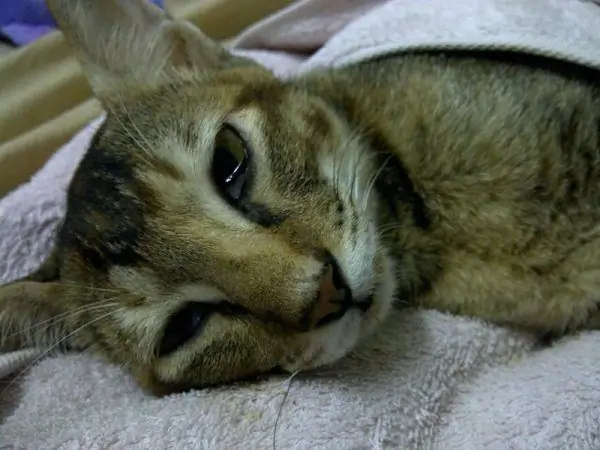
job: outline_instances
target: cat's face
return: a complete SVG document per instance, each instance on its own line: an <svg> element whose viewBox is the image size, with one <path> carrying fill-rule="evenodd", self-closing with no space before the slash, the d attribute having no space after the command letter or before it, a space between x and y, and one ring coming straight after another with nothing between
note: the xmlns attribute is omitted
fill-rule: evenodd
<svg viewBox="0 0 600 450"><path fill-rule="evenodd" d="M140 0L123 7L116 1L91 1L85 9L76 1L49 1L52 10L79 54L96 92L109 114L74 178L69 191L68 213L58 240L56 258L60 275L56 283L15 283L0 290L0 309L7 318L9 297L27 296L27 287L60 313L85 306L85 313L72 315L62 334L84 327L70 338L74 347L89 347L128 367L141 384L158 393L230 381L280 368L289 371L306 370L333 362L346 354L384 318L391 304L395 286L393 265L377 233L377 203L370 188L377 169L363 145L340 118L322 101L278 80L262 68L229 57L196 30L165 18L160 11ZM153 41L142 39L143 22L129 25L140 28L124 47L87 41L85 27L96 24L100 33L88 39L102 39L103 20L146 20L158 43L151 60L134 57L136 49ZM123 49L134 55L117 60L94 49ZM113 12L99 12L100 2Z"/></svg>

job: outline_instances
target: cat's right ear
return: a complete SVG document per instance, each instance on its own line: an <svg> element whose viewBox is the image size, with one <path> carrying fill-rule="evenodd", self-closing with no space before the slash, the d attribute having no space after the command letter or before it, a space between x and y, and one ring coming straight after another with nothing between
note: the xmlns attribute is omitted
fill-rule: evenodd
<svg viewBox="0 0 600 450"><path fill-rule="evenodd" d="M163 10L148 0L45 0L69 44L74 51L97 97L101 100L126 89L123 84L136 85L152 85L170 74L188 70L204 72L221 69L240 61L190 23L186 21L173 19Z"/></svg>

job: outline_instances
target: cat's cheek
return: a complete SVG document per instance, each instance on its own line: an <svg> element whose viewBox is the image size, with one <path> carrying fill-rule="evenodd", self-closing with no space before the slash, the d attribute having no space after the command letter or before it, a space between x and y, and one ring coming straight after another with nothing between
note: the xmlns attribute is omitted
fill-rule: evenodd
<svg viewBox="0 0 600 450"><path fill-rule="evenodd" d="M365 315L361 325L361 340L375 332L380 324L386 319L392 309L395 293L397 288L396 269L396 265L392 257L382 250L378 256L377 267L378 274L375 288L373 305Z"/></svg>

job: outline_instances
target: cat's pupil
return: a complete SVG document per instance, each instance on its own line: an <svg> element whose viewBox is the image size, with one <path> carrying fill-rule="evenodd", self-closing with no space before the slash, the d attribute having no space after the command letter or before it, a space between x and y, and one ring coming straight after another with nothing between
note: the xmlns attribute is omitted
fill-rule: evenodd
<svg viewBox="0 0 600 450"><path fill-rule="evenodd" d="M189 302L171 316L163 332L163 336L159 348L159 356L165 356L176 350L198 334L205 323L210 313L206 304L194 302Z"/></svg>
<svg viewBox="0 0 600 450"><path fill-rule="evenodd" d="M233 199L237 199L241 196L246 176L248 155L245 144L239 135L229 127L225 127L217 135L212 164L212 177L215 184L224 194Z"/></svg>
<svg viewBox="0 0 600 450"><path fill-rule="evenodd" d="M240 161L227 147L218 147L215 152L215 159L214 168L215 178L220 181L221 181L224 186L230 185L235 179L236 175L240 168Z"/></svg>

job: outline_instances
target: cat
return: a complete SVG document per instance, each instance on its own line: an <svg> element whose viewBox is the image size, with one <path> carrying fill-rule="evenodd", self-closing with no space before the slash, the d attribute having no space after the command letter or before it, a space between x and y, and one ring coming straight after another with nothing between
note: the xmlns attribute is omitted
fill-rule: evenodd
<svg viewBox="0 0 600 450"><path fill-rule="evenodd" d="M66 216L58 233L54 251L35 274L0 287L0 326L4 350L36 345L91 352L127 369L143 389L159 395L240 380L275 370L306 371L338 361L379 328L394 305L428 308L473 317L541 335L566 333L597 327L600 286L600 87L593 77L579 76L497 55L453 52L411 52L387 56L340 68L322 68L284 82L256 63L231 54L188 22L177 20L145 0L48 0L49 7L74 51L95 94L108 114L69 186Z"/></svg>

